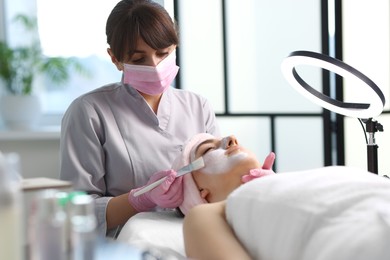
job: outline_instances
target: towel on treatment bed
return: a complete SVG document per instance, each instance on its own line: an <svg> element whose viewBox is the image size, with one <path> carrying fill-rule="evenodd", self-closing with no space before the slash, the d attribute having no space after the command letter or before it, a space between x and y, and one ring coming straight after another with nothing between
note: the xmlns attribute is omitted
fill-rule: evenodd
<svg viewBox="0 0 390 260"><path fill-rule="evenodd" d="M251 254L254 259L305 260L322 259L327 260L348 259L390 259L390 180L361 169L339 166L332 166L306 171L281 173L254 180L238 188L228 197L226 212L228 221L239 239Z"/></svg>
<svg viewBox="0 0 390 260"><path fill-rule="evenodd" d="M124 226L117 238L118 241L127 243L143 250L149 250L156 251L162 255L161 259L185 259L185 255L183 235L182 229L183 219L182 217L178 217L175 211L166 210L168 211L152 212L141 212L130 218Z"/></svg>

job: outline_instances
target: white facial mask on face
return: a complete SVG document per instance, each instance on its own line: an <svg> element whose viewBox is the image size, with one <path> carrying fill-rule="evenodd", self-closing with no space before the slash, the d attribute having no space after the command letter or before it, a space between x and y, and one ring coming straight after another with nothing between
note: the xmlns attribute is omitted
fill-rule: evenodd
<svg viewBox="0 0 390 260"><path fill-rule="evenodd" d="M155 67L151 66L137 65L127 64L123 64L124 68L123 75L123 82L130 85L139 91L146 94L151 95L157 95L161 94L166 91L176 76L178 72L179 68L176 64L176 50L173 50L170 54Z"/></svg>
<svg viewBox="0 0 390 260"><path fill-rule="evenodd" d="M232 155L228 156L225 154L226 150L221 148L217 149L209 152L203 155L203 156L205 167L201 169L202 172L206 174L223 174L227 172L234 166L239 162L248 156L248 154L244 152L239 152Z"/></svg>

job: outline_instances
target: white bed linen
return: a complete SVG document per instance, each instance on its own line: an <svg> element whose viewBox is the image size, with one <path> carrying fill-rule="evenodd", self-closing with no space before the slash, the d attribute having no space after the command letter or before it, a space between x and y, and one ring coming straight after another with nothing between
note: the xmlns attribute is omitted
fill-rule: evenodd
<svg viewBox="0 0 390 260"><path fill-rule="evenodd" d="M160 212L146 212L138 213L127 221L117 238L118 241L128 243L141 249L146 250L151 250L156 253L160 253L164 256L160 259L185 259L185 255L183 235L182 226L183 222L183 218L179 217L175 211L162 211Z"/></svg>
<svg viewBox="0 0 390 260"><path fill-rule="evenodd" d="M282 173L257 179L242 186L233 192L228 198L226 212L228 220L239 239L255 259L271 260L275 259L282 260L329 260L346 259L344 260L390 259L390 180L386 178L359 169L339 166L334 166L299 172Z"/></svg>

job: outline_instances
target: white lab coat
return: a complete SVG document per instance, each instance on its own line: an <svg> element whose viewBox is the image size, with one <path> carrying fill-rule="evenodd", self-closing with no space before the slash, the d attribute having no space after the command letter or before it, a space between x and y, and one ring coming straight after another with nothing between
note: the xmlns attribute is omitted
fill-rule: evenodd
<svg viewBox="0 0 390 260"><path fill-rule="evenodd" d="M63 117L61 133L61 168L60 173L61 179L72 181L76 190L83 190L95 196L99 230L102 234L106 232L106 207L110 198L129 192L131 189L144 185L152 174L158 171L170 169L172 162L180 152L184 142L193 135L200 132L207 132L219 137L219 131L216 121L215 114L206 99L192 92L170 88L163 94L159 106L157 116L151 109L140 94L132 87L119 83L114 83L100 88L81 96L73 101Z"/></svg>

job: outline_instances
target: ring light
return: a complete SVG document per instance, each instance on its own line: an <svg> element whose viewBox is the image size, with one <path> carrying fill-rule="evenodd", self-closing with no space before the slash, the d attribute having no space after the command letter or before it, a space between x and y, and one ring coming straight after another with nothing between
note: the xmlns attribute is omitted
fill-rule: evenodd
<svg viewBox="0 0 390 260"><path fill-rule="evenodd" d="M289 83L301 94L313 102L333 112L347 116L361 118L369 118L365 120L366 126L366 131L369 135L369 140L367 143L367 161L368 171L378 174L377 157L377 146L375 142L375 132L379 131L383 131L382 125L372 119L372 117L380 115L384 109L385 99L383 93L375 83L359 71L339 60L323 54L306 51L295 51L285 58L281 65L282 72ZM309 65L319 67L335 73L345 78L351 78L360 81L365 84L357 84L366 88L364 92L367 99L370 103L349 103L340 101L333 99L314 89L299 76L295 68L298 65Z"/></svg>
<svg viewBox="0 0 390 260"><path fill-rule="evenodd" d="M323 54L307 51L295 51L282 61L281 68L284 76L291 86L308 99L324 108L346 116L361 118L369 118L377 116L381 114L383 110L385 102L385 98L379 87L371 80L359 71L339 60ZM362 87L367 87L366 92L367 103L351 103L339 101L331 98L316 90L308 84L300 77L295 68L298 65L309 65L319 67L335 73L345 78L350 78L357 79L363 83Z"/></svg>

